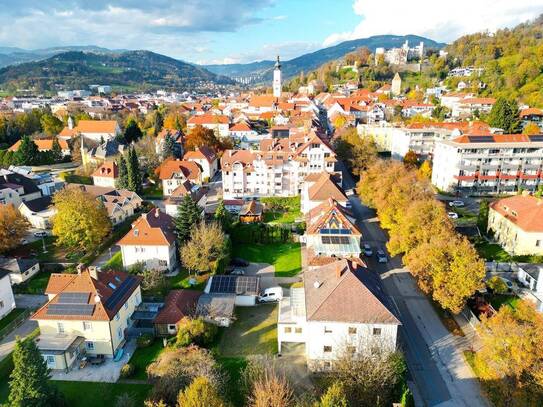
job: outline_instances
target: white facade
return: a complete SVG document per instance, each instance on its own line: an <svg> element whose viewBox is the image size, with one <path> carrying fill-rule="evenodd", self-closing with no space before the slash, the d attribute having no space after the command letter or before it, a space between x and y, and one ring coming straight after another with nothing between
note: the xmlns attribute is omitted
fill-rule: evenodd
<svg viewBox="0 0 543 407"><path fill-rule="evenodd" d="M110 176L106 177L92 175L94 185L102 187L108 187L115 188L115 184L116 180L114 177Z"/></svg>
<svg viewBox="0 0 543 407"><path fill-rule="evenodd" d="M10 276L8 272L0 274L0 319L10 313L16 306L10 280Z"/></svg>
<svg viewBox="0 0 543 407"><path fill-rule="evenodd" d="M123 266L126 268L139 263L143 263L147 269L168 270L173 270L177 267L176 256L176 245L173 244L168 246L164 245L157 246L145 245L120 245L121 249L123 262Z"/></svg>
<svg viewBox="0 0 543 407"><path fill-rule="evenodd" d="M277 98L281 97L282 88L281 67L279 56L277 58L277 62L276 62L273 74L273 85L272 83L273 91L273 96Z"/></svg>

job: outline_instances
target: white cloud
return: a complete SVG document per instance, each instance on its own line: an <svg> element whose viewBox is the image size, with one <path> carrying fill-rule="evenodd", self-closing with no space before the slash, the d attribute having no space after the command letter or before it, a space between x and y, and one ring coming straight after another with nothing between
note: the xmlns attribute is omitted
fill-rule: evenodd
<svg viewBox="0 0 543 407"><path fill-rule="evenodd" d="M462 35L485 30L494 31L499 28L510 27L527 20L533 19L543 12L543 0L463 0L449 1L415 0L408 1L400 0L394 0L387 3L385 8L383 3L370 0L355 0L353 6L354 13L362 17L362 21L351 31L332 34L325 39L323 46L329 46L347 40L367 37L382 34L396 34L400 35L413 34L425 36L438 41L450 42Z"/></svg>

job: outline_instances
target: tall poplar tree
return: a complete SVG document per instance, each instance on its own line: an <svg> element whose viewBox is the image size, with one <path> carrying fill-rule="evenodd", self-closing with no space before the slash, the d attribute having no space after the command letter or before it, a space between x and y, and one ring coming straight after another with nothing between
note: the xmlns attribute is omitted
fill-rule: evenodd
<svg viewBox="0 0 543 407"><path fill-rule="evenodd" d="M127 163L125 158L124 155L120 155L119 159L117 163L118 169L118 178L116 182L116 187L119 189L126 189L128 186L128 180Z"/></svg>
<svg viewBox="0 0 543 407"><path fill-rule="evenodd" d="M178 208L178 213L175 219L175 226L176 228L178 241L181 246L190 239L192 229L200 220L201 210L189 194L186 194Z"/></svg>
<svg viewBox="0 0 543 407"><path fill-rule="evenodd" d="M134 192L140 194L142 190L142 177L137 154L136 150L133 147L128 150L127 171L127 189Z"/></svg>

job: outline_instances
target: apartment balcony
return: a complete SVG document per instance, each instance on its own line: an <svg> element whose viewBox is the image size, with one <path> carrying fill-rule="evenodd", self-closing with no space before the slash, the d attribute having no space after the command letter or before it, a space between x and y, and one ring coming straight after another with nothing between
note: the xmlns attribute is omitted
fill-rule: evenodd
<svg viewBox="0 0 543 407"><path fill-rule="evenodd" d="M525 180L532 180L540 178L541 173L540 172L535 174L531 174L521 173L520 175L520 179Z"/></svg>
<svg viewBox="0 0 543 407"><path fill-rule="evenodd" d="M503 172L499 174L499 179L504 180L516 180L517 176L518 178L518 173L503 173Z"/></svg>
<svg viewBox="0 0 543 407"><path fill-rule="evenodd" d="M500 164L481 164L480 168L482 169L480 170L485 170L494 171L498 170L500 168Z"/></svg>
<svg viewBox="0 0 543 407"><path fill-rule="evenodd" d="M455 175L454 178L459 181L472 181L476 179L477 178L477 174L475 172L474 174L464 175Z"/></svg>
<svg viewBox="0 0 543 407"><path fill-rule="evenodd" d="M484 175L479 175L478 179L482 181L489 180L497 180L499 176L499 174L495 173L497 174L491 174L493 175L488 174Z"/></svg>
<svg viewBox="0 0 543 407"><path fill-rule="evenodd" d="M458 168L461 170L471 172L475 172L478 168L478 166L477 165L469 164L460 164Z"/></svg>
<svg viewBox="0 0 543 407"><path fill-rule="evenodd" d="M527 164L529 163L525 164L521 167L525 170L538 170L542 167L541 166L540 164Z"/></svg>

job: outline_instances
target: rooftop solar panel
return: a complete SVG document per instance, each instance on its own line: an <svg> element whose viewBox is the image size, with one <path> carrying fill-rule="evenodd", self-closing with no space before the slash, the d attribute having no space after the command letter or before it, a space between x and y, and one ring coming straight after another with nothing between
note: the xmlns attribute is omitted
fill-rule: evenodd
<svg viewBox="0 0 543 407"><path fill-rule="evenodd" d="M49 315L67 315L74 316L72 315L83 316L91 316L93 313L95 305L93 304L51 304L48 306L47 313Z"/></svg>
<svg viewBox="0 0 543 407"><path fill-rule="evenodd" d="M471 142L477 143L478 142L488 142L492 143L494 142L494 138L491 136L468 136L468 140Z"/></svg>
<svg viewBox="0 0 543 407"><path fill-rule="evenodd" d="M530 141L535 142L543 142L543 135L533 135L529 136Z"/></svg>
<svg viewBox="0 0 543 407"><path fill-rule="evenodd" d="M133 286L136 280L133 276L129 276L114 290L112 294L105 303L105 307L110 309L114 309L123 298L126 294Z"/></svg>
<svg viewBox="0 0 543 407"><path fill-rule="evenodd" d="M254 295L258 294L259 278L254 276L233 276L217 275L212 278L210 289L210 293L226 293L242 295L245 294L250 295Z"/></svg>
<svg viewBox="0 0 543 407"><path fill-rule="evenodd" d="M90 296L90 292L62 292L61 294L60 292L58 303L63 304L87 304Z"/></svg>

